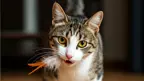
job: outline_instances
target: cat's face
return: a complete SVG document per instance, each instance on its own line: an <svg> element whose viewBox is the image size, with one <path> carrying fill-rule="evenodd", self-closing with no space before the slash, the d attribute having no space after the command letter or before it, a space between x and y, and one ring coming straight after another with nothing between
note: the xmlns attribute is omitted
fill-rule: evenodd
<svg viewBox="0 0 144 81"><path fill-rule="evenodd" d="M67 16L64 12L62 8L58 3L54 3L53 8L52 14L53 16L52 25L53 25L51 30L49 34L50 35L49 38L50 39L49 42L51 46L52 49L56 49L57 51L56 55L57 54L58 54L65 64L69 65L73 65L85 58L94 52L98 42L97 38L96 33L98 33L100 24L102 20L103 16L103 12L98 12L93 16L89 19L87 21L87 19Z"/></svg>

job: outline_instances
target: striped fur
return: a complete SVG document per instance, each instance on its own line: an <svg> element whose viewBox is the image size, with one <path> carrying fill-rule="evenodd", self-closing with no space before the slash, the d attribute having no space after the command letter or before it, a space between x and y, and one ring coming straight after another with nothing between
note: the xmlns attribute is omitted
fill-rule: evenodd
<svg viewBox="0 0 144 81"><path fill-rule="evenodd" d="M102 81L104 71L103 70L103 48L101 36L99 32L99 28L103 18L103 13L102 11L98 12L95 14L90 18L89 19L85 17L74 17L66 15L62 8L61 7L58 3L54 3L53 10L53 16L52 25L51 29L49 33L49 42L52 49L54 49L58 50L57 53L56 53L61 60L67 60L66 54L71 54L73 57L69 60L75 62L72 64L68 65L63 61L57 69L58 70L54 71L49 70L49 68L45 68L44 75L44 81ZM62 45L59 43L58 38L60 37L64 37L66 41L66 44ZM86 46L82 48L78 47L78 43L81 41L85 41L87 42Z"/></svg>

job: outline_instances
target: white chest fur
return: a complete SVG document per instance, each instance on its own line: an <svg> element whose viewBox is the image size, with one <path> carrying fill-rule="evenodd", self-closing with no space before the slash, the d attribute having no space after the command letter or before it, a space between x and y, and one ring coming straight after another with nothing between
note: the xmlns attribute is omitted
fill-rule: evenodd
<svg viewBox="0 0 144 81"><path fill-rule="evenodd" d="M59 70L59 75L58 73L59 78L58 81L89 81L88 75L89 69L91 66L92 61L93 57L93 54L90 55L86 58L79 64L78 64L74 67L67 67L61 66Z"/></svg>

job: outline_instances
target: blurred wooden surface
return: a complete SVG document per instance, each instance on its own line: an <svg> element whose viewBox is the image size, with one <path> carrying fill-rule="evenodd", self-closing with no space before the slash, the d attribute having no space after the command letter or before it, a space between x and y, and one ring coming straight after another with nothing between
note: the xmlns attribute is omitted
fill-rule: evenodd
<svg viewBox="0 0 144 81"><path fill-rule="evenodd" d="M103 81L144 81L144 75L129 73L115 72L105 72L104 79ZM27 73L14 73L4 72L6 73L2 73L1 80L2 81L42 81L40 77L42 76L35 74L33 74L28 76Z"/></svg>

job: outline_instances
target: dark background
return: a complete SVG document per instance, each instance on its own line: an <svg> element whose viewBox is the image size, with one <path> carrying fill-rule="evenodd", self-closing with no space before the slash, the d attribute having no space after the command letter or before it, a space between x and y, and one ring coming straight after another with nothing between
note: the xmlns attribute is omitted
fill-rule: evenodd
<svg viewBox="0 0 144 81"><path fill-rule="evenodd" d="M143 73L144 71L144 63L143 58L144 58L143 54L142 45L142 33L143 32L142 25L140 25L140 0L84 0L85 7L84 11L86 16L89 17L93 15L96 11L103 10L104 12L104 19L101 26L100 31L102 35L104 44L104 59L105 57L104 64L106 70L107 70L127 72L134 72ZM23 0L1 0L1 66L2 72L14 71L23 70L29 70L27 63L28 59L32 57L34 54L34 50L41 47L47 47L47 33L51 24L51 11L54 0L37 0L38 2L37 7L38 13L37 18L38 16L38 33L32 34L27 34L22 32L23 28L24 28L23 17L24 13L23 8ZM63 8L65 8L66 2L65 0L57 0Z"/></svg>

